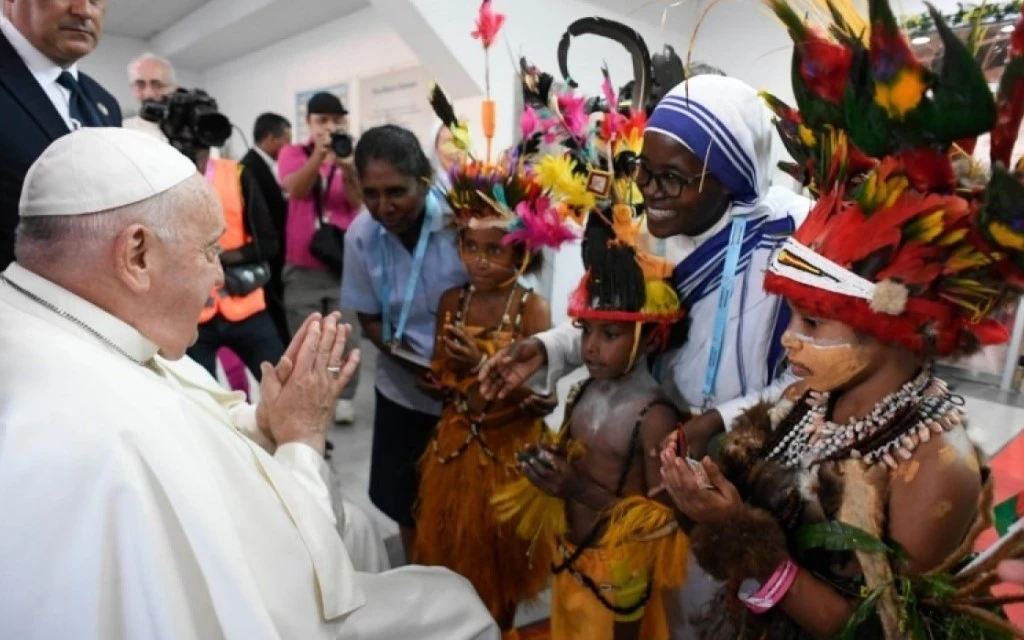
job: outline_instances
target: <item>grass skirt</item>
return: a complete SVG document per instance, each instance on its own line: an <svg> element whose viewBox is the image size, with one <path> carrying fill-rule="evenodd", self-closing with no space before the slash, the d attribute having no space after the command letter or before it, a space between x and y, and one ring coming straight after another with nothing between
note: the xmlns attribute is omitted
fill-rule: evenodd
<svg viewBox="0 0 1024 640"><path fill-rule="evenodd" d="M543 421L523 415L517 406L509 407L488 417L479 429L482 438L496 459L489 456L480 440L474 438L460 455L444 464L438 460L463 446L471 432L469 418L449 405L442 414L436 437L436 448L430 444L419 462L421 475L413 563L447 567L468 579L492 614L499 619L519 602L536 597L545 586L550 570L549 564L533 562L527 557L529 543L516 535L516 522L500 523L490 502L495 491L520 477L515 468L515 454L527 444L539 440L543 427Z"/></svg>

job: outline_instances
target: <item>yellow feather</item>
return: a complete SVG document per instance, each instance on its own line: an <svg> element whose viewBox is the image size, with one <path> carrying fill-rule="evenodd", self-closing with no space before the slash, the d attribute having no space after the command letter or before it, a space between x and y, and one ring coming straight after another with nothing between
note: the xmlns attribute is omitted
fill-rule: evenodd
<svg viewBox="0 0 1024 640"><path fill-rule="evenodd" d="M525 478L521 478L495 491L491 500L496 516L500 522L516 522L516 535L531 542L529 553L532 555L538 543L547 545L553 540L566 534L567 526L563 500L545 494Z"/></svg>
<svg viewBox="0 0 1024 640"><path fill-rule="evenodd" d="M640 233L640 221L634 221L632 216L633 210L629 205L623 204L616 204L613 208L612 230L617 241L628 246L635 247Z"/></svg>
<svg viewBox="0 0 1024 640"><path fill-rule="evenodd" d="M913 222L911 234L917 239L925 243L930 243L942 234L944 227L945 210L939 209Z"/></svg>
<svg viewBox="0 0 1024 640"><path fill-rule="evenodd" d="M1016 251L1024 251L1024 236L1016 232L1006 225L1000 222L993 222L989 227L989 231L996 242L1002 249L1010 249Z"/></svg>
<svg viewBox="0 0 1024 640"><path fill-rule="evenodd" d="M675 290L667 283L662 279L649 280L645 283L646 301L642 312L646 314L669 315L678 312L680 305L679 299Z"/></svg>
<svg viewBox="0 0 1024 640"><path fill-rule="evenodd" d="M599 544L608 549L619 562L624 560L634 568L649 567L653 570L652 580L656 588L668 588L678 586L685 581L689 549L688 537L678 528L673 508L642 496L630 496L617 501L607 512L608 524Z"/></svg>

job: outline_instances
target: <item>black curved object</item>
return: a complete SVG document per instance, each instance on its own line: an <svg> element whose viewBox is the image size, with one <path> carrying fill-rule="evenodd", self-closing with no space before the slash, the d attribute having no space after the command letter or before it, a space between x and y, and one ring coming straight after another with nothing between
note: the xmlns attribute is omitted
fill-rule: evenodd
<svg viewBox="0 0 1024 640"><path fill-rule="evenodd" d="M616 41L625 47L632 57L634 78L632 95L632 103L636 109L646 109L649 98L652 66L650 53L641 35L635 30L621 23L598 17L587 17L575 21L565 31L558 45L558 58L559 68L565 82L574 89L578 86L571 76L568 69L568 54L571 38L582 35L596 35ZM613 108L618 106L608 105Z"/></svg>

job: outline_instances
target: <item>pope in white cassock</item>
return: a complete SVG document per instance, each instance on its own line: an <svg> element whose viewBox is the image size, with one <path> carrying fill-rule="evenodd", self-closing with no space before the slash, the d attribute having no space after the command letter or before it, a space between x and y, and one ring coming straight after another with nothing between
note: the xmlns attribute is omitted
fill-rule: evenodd
<svg viewBox="0 0 1024 640"><path fill-rule="evenodd" d="M358 352L343 358L348 328L336 317L311 316L278 366L264 365L261 403L257 408L220 389L206 371L183 355L196 336L196 321L210 288L223 278L216 246L224 225L217 200L191 162L168 145L131 130L90 128L79 130L54 142L28 172L22 196L15 262L0 278L0 638L165 639L428 639L499 638L497 628L467 581L445 570L409 567L380 574L356 572L337 526L322 447L334 400L358 363Z"/></svg>

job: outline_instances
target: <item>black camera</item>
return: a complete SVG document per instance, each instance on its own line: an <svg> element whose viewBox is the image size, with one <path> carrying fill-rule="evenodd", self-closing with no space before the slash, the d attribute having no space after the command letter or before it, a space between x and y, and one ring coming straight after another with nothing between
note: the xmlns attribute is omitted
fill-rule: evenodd
<svg viewBox="0 0 1024 640"><path fill-rule="evenodd" d="M331 140L330 145L332 150L338 158L347 158L352 155L354 148L354 141L351 135L341 132L336 132L331 134Z"/></svg>
<svg viewBox="0 0 1024 640"><path fill-rule="evenodd" d="M232 126L228 118L219 112L216 101L204 91L197 89L191 91L184 89L180 89L159 101L144 101L138 115L143 119L158 124L171 145L193 160L197 150L223 146L232 134Z"/></svg>

